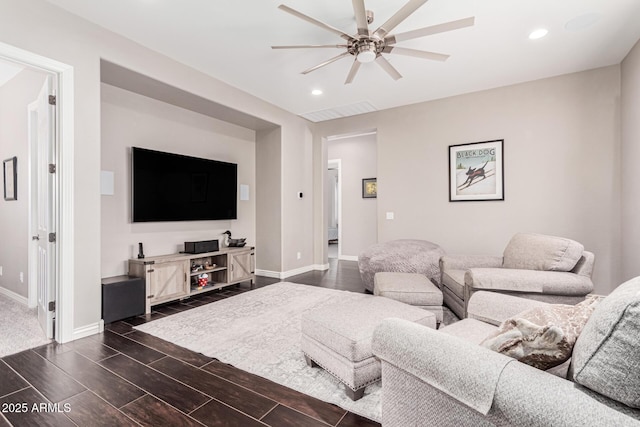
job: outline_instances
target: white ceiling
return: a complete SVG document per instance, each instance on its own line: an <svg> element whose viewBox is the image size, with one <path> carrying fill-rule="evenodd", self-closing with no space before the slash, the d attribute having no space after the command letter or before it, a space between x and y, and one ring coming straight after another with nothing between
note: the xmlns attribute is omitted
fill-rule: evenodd
<svg viewBox="0 0 640 427"><path fill-rule="evenodd" d="M299 73L342 52L338 49L272 50L270 45L315 44L340 44L344 41L334 34L277 9L281 3L351 34L357 33L352 4L350 0L250 0L234 1L188 0L47 0L52 3L289 111L299 115L340 107L343 115L356 114L364 109L384 109L619 63L640 37L640 0L430 0L390 33L394 34L471 16L477 18L473 27L399 43L399 46L450 54L446 63L395 55L385 55L404 78L394 82L376 63L363 64L353 83L345 87L344 82L352 63L351 56L306 75ZM365 0L366 8L375 12L374 30L405 4L407 0ZM598 18L595 23L579 30L566 30L565 24L588 13ZM539 27L546 27L550 34L539 40L528 40L528 33ZM310 91L317 88L323 90L323 95L313 96Z"/></svg>

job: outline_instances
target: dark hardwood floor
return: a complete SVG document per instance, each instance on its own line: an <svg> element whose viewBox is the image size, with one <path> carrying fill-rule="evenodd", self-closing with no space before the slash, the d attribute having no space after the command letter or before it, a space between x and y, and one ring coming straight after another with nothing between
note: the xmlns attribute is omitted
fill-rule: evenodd
<svg viewBox="0 0 640 427"><path fill-rule="evenodd" d="M55 343L0 358L0 426L203 426L310 426L367 427L379 424L330 404L136 330L134 326L251 290L248 284L242 284L177 302L155 307L150 315L135 317L107 325L104 333L62 345ZM355 262L330 260L331 268L327 271L314 271L289 278L285 281L364 293L364 288ZM258 276L255 287L262 287L281 281Z"/></svg>

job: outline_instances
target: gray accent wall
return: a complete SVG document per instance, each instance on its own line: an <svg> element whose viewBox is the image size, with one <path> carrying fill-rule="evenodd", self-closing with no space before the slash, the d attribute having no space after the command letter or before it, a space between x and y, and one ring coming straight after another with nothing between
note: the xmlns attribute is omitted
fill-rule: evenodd
<svg viewBox="0 0 640 427"><path fill-rule="evenodd" d="M315 126L315 144L322 144L323 137L377 128L378 158L378 201L377 224L379 241L406 238L425 239L441 245L447 253L500 254L513 234L522 231L565 236L579 241L596 254L594 281L598 293L609 293L621 281L620 176L620 65L603 68L474 93L321 123ZM504 139L505 201L449 203L448 184L448 146L496 139ZM386 220L385 212L394 212L396 219Z"/></svg>
<svg viewBox="0 0 640 427"><path fill-rule="evenodd" d="M640 251L640 117L640 40L632 49L621 65L622 83L621 101L622 123L622 213L622 281L640 275L640 265L638 258Z"/></svg>
<svg viewBox="0 0 640 427"><path fill-rule="evenodd" d="M101 273L103 277L127 274L127 259L137 257L139 241L143 243L145 255L150 256L175 253L184 250L184 241L219 240L222 246L224 230L230 230L234 237L246 237L249 245L255 245L256 201L255 194L246 201L240 200L238 188L238 216L237 220L131 223L131 146L234 163L238 164L238 184L245 184L255 191L256 149L256 132L239 126L106 84L101 84L101 169L114 173L114 195L101 195Z"/></svg>
<svg viewBox="0 0 640 427"><path fill-rule="evenodd" d="M26 298L28 297L28 263L30 238L29 233L29 170L28 105L35 101L46 77L43 73L26 69L19 73L0 88L0 161L17 156L17 178L18 196L16 201L5 201L2 188L0 188L0 235L3 242L0 246L0 265L4 271L0 279L0 287L4 288ZM23 282L20 282L20 272L23 272ZM4 182L0 170L0 183Z"/></svg>

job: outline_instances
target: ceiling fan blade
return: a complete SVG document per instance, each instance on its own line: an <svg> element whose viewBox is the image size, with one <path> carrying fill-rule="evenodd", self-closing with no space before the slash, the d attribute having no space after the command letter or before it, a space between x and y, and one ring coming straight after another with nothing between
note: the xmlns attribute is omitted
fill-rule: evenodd
<svg viewBox="0 0 640 427"><path fill-rule="evenodd" d="M350 54L349 52L345 52L341 54L315 66L308 69L302 72L301 74L307 74L320 68L330 64Z"/></svg>
<svg viewBox="0 0 640 427"><path fill-rule="evenodd" d="M285 5L281 4L278 8L297 17L331 32L339 36L348 41L352 40L353 38L347 34L338 29L295 10Z"/></svg>
<svg viewBox="0 0 640 427"><path fill-rule="evenodd" d="M383 24L374 32L374 35L380 38L383 38L397 26L414 12L421 6L429 0L411 0Z"/></svg>
<svg viewBox="0 0 640 427"><path fill-rule="evenodd" d="M402 78L402 76L388 61L382 55L378 55L376 58L375 62L382 68L395 80Z"/></svg>
<svg viewBox="0 0 640 427"><path fill-rule="evenodd" d="M474 25L475 17L467 18L431 26L389 36L384 39L384 42L388 45L403 41L414 39L431 35L464 28L469 27Z"/></svg>
<svg viewBox="0 0 640 427"><path fill-rule="evenodd" d="M271 46L272 49L287 49L318 48L346 48L349 46L345 45L286 45L282 46Z"/></svg>
<svg viewBox="0 0 640 427"><path fill-rule="evenodd" d="M368 22L365 9L364 0L352 0L354 12L356 20L358 32L358 35L363 36L369 36Z"/></svg>
<svg viewBox="0 0 640 427"><path fill-rule="evenodd" d="M449 55L432 52L418 50L393 46L386 46L383 50L384 53L404 55L405 56L411 56L431 60L439 61L444 62L449 58Z"/></svg>
<svg viewBox="0 0 640 427"><path fill-rule="evenodd" d="M353 64L345 81L345 85L348 84L352 83L352 82L360 67L361 63L356 59L355 58Z"/></svg>

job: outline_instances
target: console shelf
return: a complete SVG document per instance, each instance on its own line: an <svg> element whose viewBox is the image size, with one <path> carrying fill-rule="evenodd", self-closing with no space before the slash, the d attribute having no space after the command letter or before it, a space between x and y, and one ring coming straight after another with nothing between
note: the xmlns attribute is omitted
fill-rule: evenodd
<svg viewBox="0 0 640 427"><path fill-rule="evenodd" d="M170 301L182 299L242 282L251 281L252 287L255 279L255 247L244 247L242 248L224 248L219 251L197 254L188 254L182 253L129 260L129 276L145 278L146 294L146 313L150 313L152 306ZM201 274L207 274L207 285L198 289L198 279Z"/></svg>

